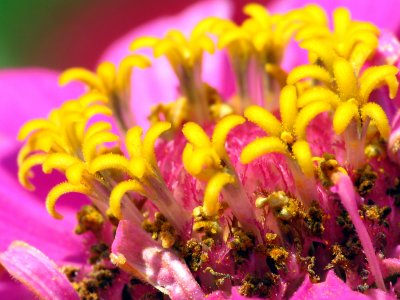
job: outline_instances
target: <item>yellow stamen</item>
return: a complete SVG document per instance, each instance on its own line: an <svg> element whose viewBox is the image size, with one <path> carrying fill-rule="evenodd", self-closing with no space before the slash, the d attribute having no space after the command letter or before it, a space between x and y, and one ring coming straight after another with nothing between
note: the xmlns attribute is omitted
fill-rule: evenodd
<svg viewBox="0 0 400 300"><path fill-rule="evenodd" d="M331 83L331 77L328 71L327 71L323 68L317 65L303 65L293 69L289 74L287 78L287 84L289 85L293 85L298 82L304 79L308 79L308 78L321 81L322 82L329 84Z"/></svg>
<svg viewBox="0 0 400 300"><path fill-rule="evenodd" d="M225 146L226 140L228 135L231 130L239 125L243 124L246 120L242 117L237 115L232 115L224 118L220 121L219 121L215 127L212 137L212 145L219 157L224 158L222 157L227 157L227 152L226 154Z"/></svg>
<svg viewBox="0 0 400 300"><path fill-rule="evenodd" d="M303 173L310 178L314 177L314 169L312 159L312 155L311 150L309 144L305 141L298 141L293 144L292 149L293 154Z"/></svg>
<svg viewBox="0 0 400 300"><path fill-rule="evenodd" d="M89 194L90 190L85 187L81 185L74 185L67 182L64 182L57 185L51 189L46 198L46 208L48 213L53 217L57 219L61 219L63 218L55 209L55 205L57 201L62 195L73 192L85 194Z"/></svg>
<svg viewBox="0 0 400 300"><path fill-rule="evenodd" d="M121 220L124 218L122 213L121 210L121 201L123 200L124 196L127 192L132 191L137 193L141 195L146 195L146 192L142 185L135 180L128 180L120 183L116 186L114 188L110 196L110 203L109 201L111 211L114 216Z"/></svg>
<svg viewBox="0 0 400 300"><path fill-rule="evenodd" d="M241 163L247 164L260 157L266 154L271 153L280 153L288 155L288 151L287 147L279 138L275 137L266 137L257 139L246 146L243 150L241 154L240 159Z"/></svg>
<svg viewBox="0 0 400 300"><path fill-rule="evenodd" d="M221 192L225 185L230 184L235 182L234 178L230 175L226 173L218 173L212 177L208 183L205 191L204 198L203 208L206 216L214 216L218 214L219 204L218 199Z"/></svg>
<svg viewBox="0 0 400 300"><path fill-rule="evenodd" d="M333 121L333 128L336 134L340 134L344 132L349 125L350 123L353 119L358 120L359 120L359 113L358 108L354 101L346 101L348 102L341 103L337 108L334 114Z"/></svg>
<svg viewBox="0 0 400 300"><path fill-rule="evenodd" d="M250 106L245 110L244 114L247 119L252 122L256 124L260 127L266 132L274 136L275 136L279 135L282 130L282 127L280 122L279 121L273 114L266 110L258 106Z"/></svg>
<svg viewBox="0 0 400 300"><path fill-rule="evenodd" d="M378 129L381 135L384 139L388 139L390 132L390 127L388 119L382 107L375 103L370 102L362 106L361 111L361 116L363 121L364 121L368 118L370 118L373 122L373 123Z"/></svg>
<svg viewBox="0 0 400 300"><path fill-rule="evenodd" d="M306 130L308 125L315 117L323 112L328 112L331 108L331 107L328 103L322 102L313 102L305 107L299 112L295 121L294 127L295 133L298 139L306 139Z"/></svg>

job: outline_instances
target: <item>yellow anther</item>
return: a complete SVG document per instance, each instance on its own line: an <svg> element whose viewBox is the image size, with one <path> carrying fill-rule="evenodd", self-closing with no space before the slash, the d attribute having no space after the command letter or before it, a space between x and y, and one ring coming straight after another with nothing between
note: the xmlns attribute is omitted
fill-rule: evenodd
<svg viewBox="0 0 400 300"><path fill-rule="evenodd" d="M224 118L220 121L219 121L215 127L212 137L212 145L219 157L224 158L222 157L227 157L227 154L225 148L225 143L228 135L231 130L239 125L243 124L246 120L242 117L237 115L231 115Z"/></svg>
<svg viewBox="0 0 400 300"><path fill-rule="evenodd" d="M85 165L81 162L80 161L75 164L72 165L67 169L65 174L68 181L70 183L74 185L78 185L82 183L81 180L85 169Z"/></svg>
<svg viewBox="0 0 400 300"><path fill-rule="evenodd" d="M139 179L141 179L151 168L151 167L147 161L145 159L137 157L133 157L129 162L129 170L131 175Z"/></svg>
<svg viewBox="0 0 400 300"><path fill-rule="evenodd" d="M26 188L30 190L34 190L34 186L30 183L29 178L30 177L32 177L31 169L35 166L43 164L46 158L46 155L42 154L34 154L25 159L19 167L18 174L18 179L21 184L22 185Z"/></svg>
<svg viewBox="0 0 400 300"><path fill-rule="evenodd" d="M340 35L338 36L343 36L346 34L347 30L351 23L351 16L349 10L345 8L339 8L335 10L333 14L333 18L335 34Z"/></svg>
<svg viewBox="0 0 400 300"><path fill-rule="evenodd" d="M98 146L107 143L115 142L119 140L118 136L110 132L100 132L93 134L87 138L85 138L82 144L82 149L83 157L86 162L88 162L92 161L93 157L96 155Z"/></svg>
<svg viewBox="0 0 400 300"><path fill-rule="evenodd" d="M48 155L47 155L46 159L43 163L42 166L43 172L47 174L51 173L53 169L59 170L64 172L70 167L74 164L75 164L81 161L77 158L65 153L53 153Z"/></svg>
<svg viewBox="0 0 400 300"><path fill-rule="evenodd" d="M58 199L65 194L74 192L78 193L87 194L91 193L89 189L81 185L74 185L67 182L64 182L57 185L51 189L46 198L46 208L48 213L54 218L58 219L62 219L63 218L55 209L55 205Z"/></svg>
<svg viewBox="0 0 400 300"><path fill-rule="evenodd" d="M359 80L360 84L360 92L359 90L360 99L365 103L369 100L369 96L373 90L380 87L384 84L389 84L390 95L393 99L397 93L398 86L398 82L395 77L398 72L397 68L393 66L386 65L382 66L371 67L364 71L362 75Z"/></svg>
<svg viewBox="0 0 400 300"><path fill-rule="evenodd" d="M306 130L308 125L315 117L323 112L328 112L331 108L332 107L328 104L330 103L320 102L313 102L305 107L299 112L295 121L294 128L295 133L297 137L297 139L305 139L306 137Z"/></svg>
<svg viewBox="0 0 400 300"><path fill-rule="evenodd" d="M141 157L142 155L142 143L141 139L143 131L141 127L140 126L136 126L128 130L126 137L126 146L130 157Z"/></svg>
<svg viewBox="0 0 400 300"><path fill-rule="evenodd" d="M256 124L260 127L266 132L274 136L279 136L282 130L282 128L281 124L277 118L274 115L268 111L258 106L250 106L245 110L244 114L247 119L252 122Z"/></svg>
<svg viewBox="0 0 400 300"><path fill-rule="evenodd" d="M259 4L252 3L246 5L243 10L245 14L249 15L250 16L255 20L261 24L265 26L271 25L270 24L270 16L265 7Z"/></svg>
<svg viewBox="0 0 400 300"><path fill-rule="evenodd" d="M279 153L289 155L287 145L282 142L279 138L275 137L266 137L257 139L246 146L243 150L241 154L240 159L241 163L247 164L260 157L266 154L271 153Z"/></svg>
<svg viewBox="0 0 400 300"><path fill-rule="evenodd" d="M96 72L99 78L103 83L103 84L107 90L107 91L111 91L114 87L115 81L116 81L117 73L115 66L115 65L109 62L102 62L97 68Z"/></svg>
<svg viewBox="0 0 400 300"><path fill-rule="evenodd" d="M293 144L295 140L295 138L292 133L287 131L283 131L280 136L280 139L285 143L289 145Z"/></svg>
<svg viewBox="0 0 400 300"><path fill-rule="evenodd" d="M136 50L149 47L152 48L158 41L159 43L159 38L153 37L141 37L136 39L130 44L130 45L129 49L132 51L136 51Z"/></svg>
<svg viewBox="0 0 400 300"><path fill-rule="evenodd" d="M197 124L193 122L187 122L183 127L182 131L188 141L196 147L211 147L211 142L208 136L201 127Z"/></svg>
<svg viewBox="0 0 400 300"><path fill-rule="evenodd" d="M361 116L363 121L364 121L368 118L370 118L373 122L373 123L377 128L384 139L388 139L390 132L390 127L388 119L382 107L375 103L370 102L362 106L361 111Z"/></svg>
<svg viewBox="0 0 400 300"><path fill-rule="evenodd" d="M167 122L157 122L156 124L152 125L148 131L147 132L143 140L142 151L143 156L153 167L157 166L157 163L154 151L155 141L159 138L161 134L165 132L171 128L171 124Z"/></svg>
<svg viewBox="0 0 400 300"><path fill-rule="evenodd" d="M234 183L235 182L234 178L230 175L226 173L218 173L212 177L208 183L205 190L203 206L203 211L206 216L213 216L217 215L219 207L218 199L221 192L225 185Z"/></svg>
<svg viewBox="0 0 400 300"><path fill-rule="evenodd" d="M48 120L40 119L35 119L30 121L29 121L23 125L19 131L18 136L18 140L20 141L24 140L31 134L39 130L48 130L52 131L55 130L55 126L50 122Z"/></svg>
<svg viewBox="0 0 400 300"><path fill-rule="evenodd" d="M323 62L323 65L330 69L334 60L337 56L333 48L330 44L323 40L321 41L317 39L309 39L311 40L306 40L300 43L300 47L308 51L309 53L309 57L313 57L313 59L309 61L313 62L317 62L319 60Z"/></svg>
<svg viewBox="0 0 400 300"><path fill-rule="evenodd" d="M302 93L298 99L297 104L298 107L303 107L314 102L321 101L329 103L333 108L335 108L339 105L340 101L340 99L337 94L330 90L326 88L322 87L314 87L309 89Z"/></svg>
<svg viewBox="0 0 400 300"><path fill-rule="evenodd" d="M92 89L102 92L105 92L104 86L102 82L98 77L96 74L85 69L81 68L72 68L67 70L62 73L59 79L59 83L62 87L63 86L73 81L78 81L82 82L88 86Z"/></svg>
<svg viewBox="0 0 400 300"><path fill-rule="evenodd" d="M354 70L352 66L349 62L342 58L338 58L333 65L333 71L336 85L339 92L340 97L342 101L346 101L349 99L356 97L358 88L357 79L355 75Z"/></svg>
<svg viewBox="0 0 400 300"><path fill-rule="evenodd" d="M99 121L89 126L86 131L84 137L86 139L91 138L92 136L101 132L107 132L111 130L112 128L111 124L107 122L101 121Z"/></svg>
<svg viewBox="0 0 400 300"><path fill-rule="evenodd" d="M329 29L330 28L324 27L310 26L301 30L296 34L295 39L299 41L305 40L313 38L317 38L326 39L330 37L331 33Z"/></svg>
<svg viewBox="0 0 400 300"><path fill-rule="evenodd" d="M146 192L141 184L135 180L128 180L118 184L112 191L112 192L110 196L110 201L109 203L112 214L119 219L123 219L124 217L121 210L122 201L124 197L124 196L127 192L132 191L137 193L141 195L146 195Z"/></svg>
<svg viewBox="0 0 400 300"><path fill-rule="evenodd" d="M147 68L151 66L151 64L150 60L146 57L142 55L133 54L125 57L120 63L117 78L117 86L119 89L123 89L128 84L130 84L130 79L133 67L143 69Z"/></svg>
<svg viewBox="0 0 400 300"><path fill-rule="evenodd" d="M302 140L303 141L298 141L293 144L292 149L293 154L303 173L307 176L311 178L314 176L314 168L312 160L312 155L311 150L309 145L306 141Z"/></svg>
<svg viewBox="0 0 400 300"><path fill-rule="evenodd" d="M109 101L108 97L104 94L97 92L94 91L86 93L78 99L78 101L83 107L87 107L89 106L100 102L105 104Z"/></svg>
<svg viewBox="0 0 400 300"><path fill-rule="evenodd" d="M353 119L358 120L359 120L359 114L358 107L354 100L352 101L348 101L340 104L337 108L334 114L333 121L333 128L336 134L340 134L344 132L349 125L350 123Z"/></svg>
<svg viewBox="0 0 400 300"><path fill-rule="evenodd" d="M286 86L281 90L280 101L280 111L282 122L284 127L288 129L292 129L297 116L298 111L297 106L297 95L296 88L293 86Z"/></svg>
<svg viewBox="0 0 400 300"><path fill-rule="evenodd" d="M327 71L323 68L317 65L303 65L293 69L289 74L287 78L287 84L289 85L293 85L300 81L304 79L311 79L318 80L325 83L330 84L331 82L331 77L328 71Z"/></svg>
<svg viewBox="0 0 400 300"><path fill-rule="evenodd" d="M210 176L212 174L216 171L220 169L220 159L213 148L201 148L193 150L191 145L187 144L184 151L183 155L183 159L186 170L193 176L198 178L207 180Z"/></svg>
<svg viewBox="0 0 400 300"><path fill-rule="evenodd" d="M116 169L127 173L132 175L129 169L129 161L124 156L116 154L109 154L111 153L107 154L100 155L95 158L90 162L89 169L90 173L95 173L103 170L110 169Z"/></svg>

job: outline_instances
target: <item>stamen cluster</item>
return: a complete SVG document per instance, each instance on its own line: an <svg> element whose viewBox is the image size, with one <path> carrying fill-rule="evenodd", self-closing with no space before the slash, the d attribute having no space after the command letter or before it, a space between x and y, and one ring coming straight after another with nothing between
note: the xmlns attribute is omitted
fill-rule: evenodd
<svg viewBox="0 0 400 300"><path fill-rule="evenodd" d="M103 216L101 225L119 229L112 248L111 261L131 276L152 285L173 298L177 296L172 287L149 276L132 253L142 253L142 257L160 255L161 264L170 259L184 262L205 294L220 290L230 293L231 287L238 287L239 293L245 296L289 297L300 283L294 279L308 275L314 283L323 280L331 268L352 288L364 291L373 286L385 291L389 286L383 279L388 276L381 268L383 259L390 256L399 241L397 236L388 241L387 236L392 229L398 231L395 220L399 213L393 191L397 192L399 171L392 167L385 149L391 130L386 112L376 101L378 96L395 99L398 89L397 68L392 65L377 65L376 53L380 32L373 24L352 20L347 9L339 8L334 12L332 31L324 11L319 6L311 5L282 14L272 15L261 5L249 4L243 10L249 17L241 24L214 17L201 21L187 37L177 30L171 30L163 37L141 37L131 44L132 53L117 67L107 62L100 64L96 72L76 68L65 71L60 78L61 85L80 80L86 87L86 93L76 100L71 100L51 112L48 118L29 121L20 131L19 140L26 140L18 158L20 183L27 188L34 188L29 180L34 166L41 165L44 173L59 171L65 175L66 181L54 186L46 198L46 209L54 218L63 218L55 209L56 200L67 193L77 192L88 196L94 209ZM130 76L133 68L149 68L152 63L150 58L138 53L141 48L152 48L154 59L165 56L179 81L179 98L175 102L157 105L149 114L150 128L142 137L142 128L135 125L135 115L130 109ZM225 100L213 84L202 80L203 54L222 50L229 59L235 77L236 93ZM287 46L294 41L308 53L309 62L286 71L282 66ZM130 227L143 241L136 243L123 234ZM382 245L372 237L377 231L384 235ZM388 95L373 93L388 86ZM96 238L103 243L102 233L96 228ZM142 99L132 99L138 105Z"/></svg>

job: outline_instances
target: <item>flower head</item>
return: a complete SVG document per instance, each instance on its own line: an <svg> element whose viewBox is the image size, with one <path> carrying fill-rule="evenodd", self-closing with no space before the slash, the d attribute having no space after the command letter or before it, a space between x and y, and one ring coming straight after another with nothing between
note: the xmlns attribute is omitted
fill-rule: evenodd
<svg viewBox="0 0 400 300"><path fill-rule="evenodd" d="M71 298L107 297L111 291L134 298L165 294L174 299L261 297L303 299L316 294L336 296L338 288L349 297L360 299L400 293L395 281L399 268L397 226L400 178L398 166L398 123L395 117L392 130L384 103L396 97L398 88L396 60L384 51L379 29L371 23L352 19L347 9L339 8L334 11L332 29L323 9L316 5L308 5L283 13L271 13L260 5L250 4L243 9L247 17L241 25L216 15L200 21L187 36L179 30L171 30L161 37L149 35L135 39L131 44L131 53L118 63L102 62L94 73L81 68L69 69L60 76L60 84L81 81L87 90L75 100L70 100L50 112L48 118L30 120L20 130L19 139L25 141L18 155L19 180L24 187L32 190L36 184L30 181L38 165L47 174L57 169L66 179L49 190L45 203L48 213L56 219L62 219L63 209L56 209L57 200L68 193L80 193L91 201L77 213L78 226L75 232L86 236L90 254L87 264L72 265L62 261L62 273L43 253L21 242L14 243L0 257L0 262L14 276L29 287L41 298L64 294ZM149 128L144 132L130 106L132 97L136 106L147 99L136 99L131 80L136 72L150 72L163 57L177 79L176 101L159 103L148 112ZM213 80L205 80L202 73L214 55L226 55L234 76L235 92L227 97ZM287 68L283 64L286 55L296 55L286 50L293 41L308 54L308 62ZM42 288L49 276L37 277L44 269L55 278L48 290ZM147 54L139 53L144 48L152 49ZM23 267L25 261L33 262Z"/></svg>

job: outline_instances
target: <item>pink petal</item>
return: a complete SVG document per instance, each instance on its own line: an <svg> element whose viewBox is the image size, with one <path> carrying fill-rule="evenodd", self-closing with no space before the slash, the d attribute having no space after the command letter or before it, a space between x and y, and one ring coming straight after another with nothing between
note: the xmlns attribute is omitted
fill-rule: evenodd
<svg viewBox="0 0 400 300"><path fill-rule="evenodd" d="M307 276L302 284L299 288L291 298L291 300L317 300L340 299L365 300L370 299L370 298L360 293L354 291L335 275L333 271L329 271L326 279L324 282L313 284Z"/></svg>
<svg viewBox="0 0 400 300"><path fill-rule="evenodd" d="M120 221L112 248L112 252L115 258L114 261L124 270L147 281L168 295L173 299L204 299L204 295L200 287L185 264L171 251L163 249L158 243L151 239L148 233L128 221Z"/></svg>
<svg viewBox="0 0 400 300"><path fill-rule="evenodd" d="M0 264L0 299L15 300L20 300L22 299L26 300L30 299L34 299L34 297L30 291L10 276L4 269L3 273L1 269L2 268Z"/></svg>
<svg viewBox="0 0 400 300"><path fill-rule="evenodd" d="M47 192L46 188L31 192L23 189L18 182L16 171L16 156L18 148L15 142L3 138L0 144L0 176L1 180L0 191L0 251L4 251L13 240L23 240L47 253L51 258L57 261L82 262L85 260L84 253L83 239L73 233L74 228L76 225L76 209L72 206L70 201L61 200L57 208L64 215L64 219L61 221L53 219L46 211L44 202L44 198ZM46 176L48 181L50 176ZM71 202L76 204L76 200Z"/></svg>
<svg viewBox="0 0 400 300"><path fill-rule="evenodd" d="M215 16L228 18L232 13L232 9L229 1L221 0L210 0L208 1L201 1L186 9L178 15L159 19L134 30L118 40L110 46L102 57L100 61L109 61L117 64L126 56L130 53L129 48L130 43L136 38L143 36L153 36L162 37L169 29L178 29L187 34L201 19L210 16ZM150 111L150 107L161 102L169 102L177 99L177 87L178 83L176 77L165 59L155 59L151 69L141 70L134 69L131 82L132 92L132 99L131 103L137 123L141 126L148 127L147 117ZM209 56L205 56L203 75L204 80L219 90L224 86L224 79L220 71L227 63L220 53L210 58ZM148 54L152 51L143 51ZM208 61L212 58L212 62Z"/></svg>
<svg viewBox="0 0 400 300"><path fill-rule="evenodd" d="M0 136L7 136L15 139L19 128L27 121L33 118L44 117L54 108L67 99L71 99L75 98L81 94L83 90L79 84L72 84L65 88L58 87L58 73L42 69L16 69L14 70L8 70L0 71Z"/></svg>
<svg viewBox="0 0 400 300"><path fill-rule="evenodd" d="M26 286L40 299L67 299L79 299L79 297L66 277L63 273L59 271L57 265L41 252L35 248L23 242L18 241L11 244L7 251L0 254L0 262L10 274Z"/></svg>
<svg viewBox="0 0 400 300"><path fill-rule="evenodd" d="M340 7L345 7L349 9L352 15L352 18L356 20L372 22L382 29L387 29L396 33L399 28L400 22L396 8L398 5L398 1L394 0L384 0L380 1L370 0L318 0L312 2L323 7L327 12L330 17L335 8ZM288 11L289 9L301 7L311 3L307 0L292 0L282 1L276 0L268 6L272 10L270 11L279 12Z"/></svg>

